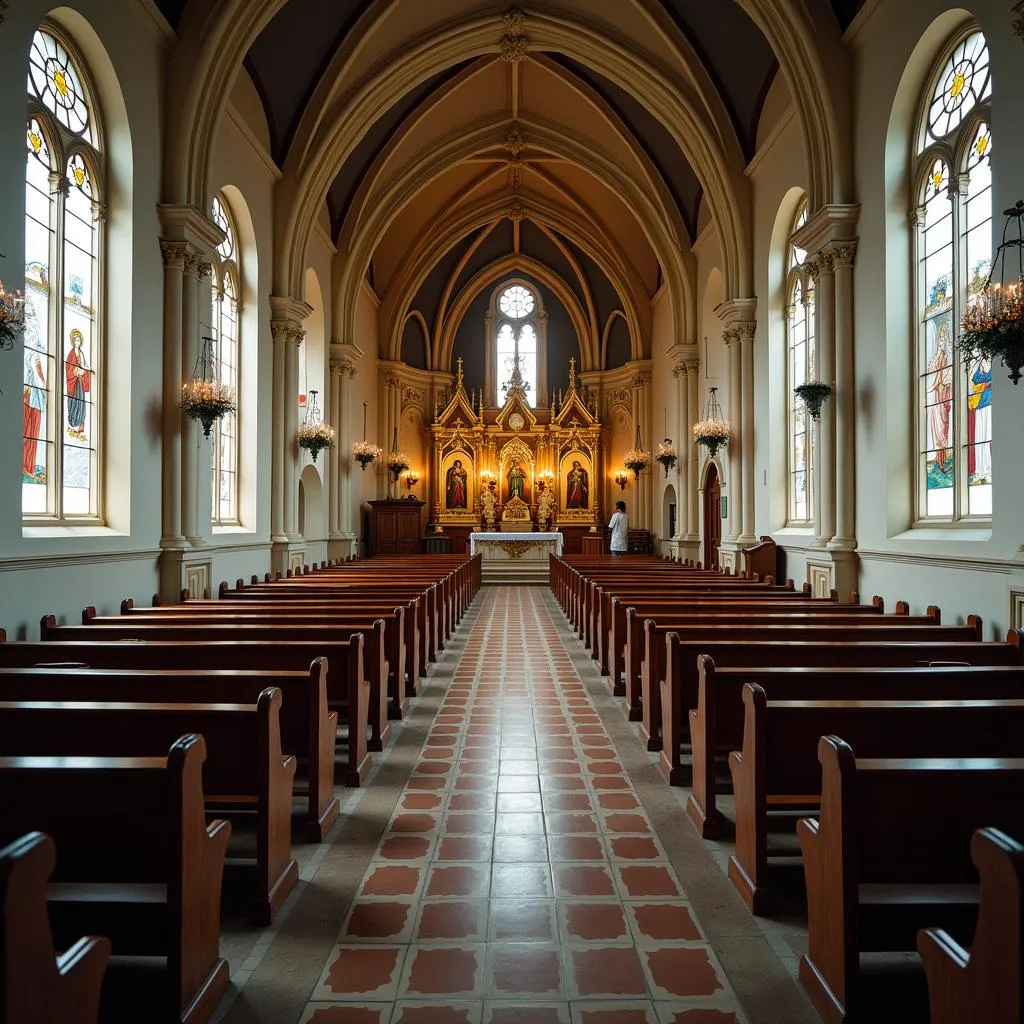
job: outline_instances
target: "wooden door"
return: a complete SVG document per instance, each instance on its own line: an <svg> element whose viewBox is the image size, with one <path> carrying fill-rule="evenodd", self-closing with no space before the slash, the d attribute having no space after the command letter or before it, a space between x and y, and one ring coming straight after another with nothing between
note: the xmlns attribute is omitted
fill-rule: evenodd
<svg viewBox="0 0 1024 1024"><path fill-rule="evenodd" d="M721 538L721 490L717 467L712 464L707 471L704 488L703 527L704 531L703 542L704 566L715 569L719 568L719 549Z"/></svg>

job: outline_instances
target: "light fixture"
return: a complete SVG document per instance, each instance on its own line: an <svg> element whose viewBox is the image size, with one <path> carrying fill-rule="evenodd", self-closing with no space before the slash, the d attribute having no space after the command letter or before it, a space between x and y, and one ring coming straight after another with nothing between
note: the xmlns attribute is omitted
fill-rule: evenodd
<svg viewBox="0 0 1024 1024"><path fill-rule="evenodd" d="M419 475L415 470L410 470L405 476L407 488L410 490L419 482Z"/></svg>
<svg viewBox="0 0 1024 1024"><path fill-rule="evenodd" d="M637 480L641 472L647 468L650 462L650 454L642 448L640 429L639 422L636 426L635 444L633 448L626 452L624 458L624 463L627 468L633 471Z"/></svg>
<svg viewBox="0 0 1024 1024"><path fill-rule="evenodd" d="M993 362L1001 359L1015 385L1021 380L1024 363L1024 226L1024 200L1018 200L1014 206L1003 211L1006 218L1001 242L993 256L990 272L984 287L968 304L961 321L962 333L957 345L964 359ZM1005 267L1006 251L1011 248L1017 249L1018 265L1016 275ZM1011 223L1016 223L1017 238L1007 238Z"/></svg>
<svg viewBox="0 0 1024 1024"><path fill-rule="evenodd" d="M318 454L322 449L334 447L335 441L333 428L323 423L317 400L317 390L312 388L309 392L310 400L307 404L303 423L297 430L297 443L300 448L309 451L313 462L317 461Z"/></svg>
<svg viewBox="0 0 1024 1024"><path fill-rule="evenodd" d="M624 491L626 484L628 481L628 475L625 469L623 468L616 471L614 477L614 482Z"/></svg>
<svg viewBox="0 0 1024 1024"><path fill-rule="evenodd" d="M214 421L236 410L234 389L216 379L213 364L213 352L214 338L204 335L200 352L194 367L192 379L184 383L182 390L182 409L189 418L201 422L205 436L209 438Z"/></svg>
<svg viewBox="0 0 1024 1024"><path fill-rule="evenodd" d="M708 400L705 406L702 419L693 425L693 436L695 443L702 445L707 449L709 456L714 457L719 447L725 447L729 444L731 430L729 422L723 419L720 406L717 400L717 387L711 386L709 390Z"/></svg>

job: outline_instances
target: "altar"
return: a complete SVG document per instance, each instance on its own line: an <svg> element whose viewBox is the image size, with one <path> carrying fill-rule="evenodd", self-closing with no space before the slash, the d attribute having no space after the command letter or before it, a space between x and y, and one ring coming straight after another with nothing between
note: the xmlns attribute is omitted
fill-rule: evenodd
<svg viewBox="0 0 1024 1024"><path fill-rule="evenodd" d="M481 554L482 582L486 584L517 583L534 583L543 585L549 582L549 555L562 555L564 537L558 532L474 532L469 535L470 555Z"/></svg>

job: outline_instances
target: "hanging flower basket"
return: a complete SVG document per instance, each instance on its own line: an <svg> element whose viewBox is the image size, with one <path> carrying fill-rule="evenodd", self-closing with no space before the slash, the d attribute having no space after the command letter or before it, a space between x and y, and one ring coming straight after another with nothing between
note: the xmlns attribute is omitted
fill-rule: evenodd
<svg viewBox="0 0 1024 1024"><path fill-rule="evenodd" d="M671 440L668 437L659 443L657 453L655 459L663 466L666 479L670 471L675 467L677 460L677 452Z"/></svg>
<svg viewBox="0 0 1024 1024"><path fill-rule="evenodd" d="M714 457L719 448L727 446L730 439L730 425L728 421L717 419L705 419L693 424L693 436L695 443L704 446L707 450L710 457Z"/></svg>
<svg viewBox="0 0 1024 1024"><path fill-rule="evenodd" d="M0 349L9 350L13 349L17 337L23 332L25 327L26 315L31 311L31 307L26 307L24 292L20 291L9 292L4 289L2 281L0 281Z"/></svg>
<svg viewBox="0 0 1024 1024"><path fill-rule="evenodd" d="M402 472L409 468L408 458L404 452L392 450L385 456L385 464L394 481L397 482Z"/></svg>
<svg viewBox="0 0 1024 1024"><path fill-rule="evenodd" d="M335 445L334 430L328 425L320 423L302 424L298 429L297 440L299 448L309 451L314 464L320 451L326 448L330 448Z"/></svg>
<svg viewBox="0 0 1024 1024"><path fill-rule="evenodd" d="M351 448L351 457L360 464L362 470L365 471L366 467L381 456L381 450L375 445L365 441L354 442Z"/></svg>
<svg viewBox="0 0 1024 1024"><path fill-rule="evenodd" d="M203 426L204 436L209 437L213 423L224 416L235 411L236 405L233 388L217 381L196 378L185 383L182 390L182 409L189 418L200 422Z"/></svg>
<svg viewBox="0 0 1024 1024"><path fill-rule="evenodd" d="M961 355L968 361L1001 361L1010 372L1009 377L1015 386L1021 381L1024 364L1024 200L1018 200L1014 206L1003 211L1006 218L1001 244L997 248L992 260L990 273L983 290L970 300L961 320L962 333L957 343ZM1006 274L1005 260L1008 249L1015 249L1018 257L1018 275ZM1017 239L1007 238L1012 223L1016 223Z"/></svg>
<svg viewBox="0 0 1024 1024"><path fill-rule="evenodd" d="M821 381L810 380L795 388L794 392L803 402L808 412L813 419L817 420L820 416L821 409L824 402L833 392L832 386Z"/></svg>
<svg viewBox="0 0 1024 1024"><path fill-rule="evenodd" d="M637 447L634 447L626 452L623 461L625 466L634 472L635 478L638 478L640 473L648 467L650 462L650 454Z"/></svg>

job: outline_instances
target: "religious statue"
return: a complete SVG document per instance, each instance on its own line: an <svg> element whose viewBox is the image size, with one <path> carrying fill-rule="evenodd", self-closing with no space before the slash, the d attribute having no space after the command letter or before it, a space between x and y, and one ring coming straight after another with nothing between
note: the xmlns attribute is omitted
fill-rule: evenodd
<svg viewBox="0 0 1024 1024"><path fill-rule="evenodd" d="M456 459L453 464L448 470L446 476L446 509L468 509L467 486L467 472L463 467L460 459Z"/></svg>
<svg viewBox="0 0 1024 1024"><path fill-rule="evenodd" d="M517 461L513 463L507 475L509 494L509 500L516 497L525 502L525 473Z"/></svg>
<svg viewBox="0 0 1024 1024"><path fill-rule="evenodd" d="M480 504L485 524L488 531L494 531L495 527L496 509L496 499L494 491L491 487L483 488L480 498Z"/></svg>
<svg viewBox="0 0 1024 1024"><path fill-rule="evenodd" d="M555 501L553 491L549 488L542 488L538 499L537 520L539 529L543 532L548 530L551 524L554 514Z"/></svg>
<svg viewBox="0 0 1024 1024"><path fill-rule="evenodd" d="M578 460L573 460L572 468L567 475L566 509L587 509L589 505L589 476L587 471Z"/></svg>

